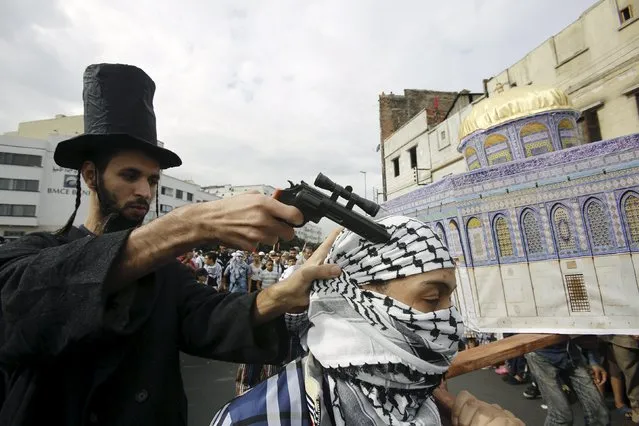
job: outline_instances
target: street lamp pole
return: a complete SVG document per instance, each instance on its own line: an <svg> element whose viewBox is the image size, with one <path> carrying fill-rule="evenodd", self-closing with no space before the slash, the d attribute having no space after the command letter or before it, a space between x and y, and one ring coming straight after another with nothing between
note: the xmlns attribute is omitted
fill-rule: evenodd
<svg viewBox="0 0 639 426"><path fill-rule="evenodd" d="M365 197L363 198L367 199L367 185L366 176L367 172L365 171L360 171L364 176L364 187L365 191L364 195Z"/></svg>

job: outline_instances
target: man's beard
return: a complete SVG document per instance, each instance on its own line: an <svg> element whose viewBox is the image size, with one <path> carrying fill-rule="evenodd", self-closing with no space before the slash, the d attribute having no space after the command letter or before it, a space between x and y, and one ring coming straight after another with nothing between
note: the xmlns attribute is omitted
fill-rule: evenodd
<svg viewBox="0 0 639 426"><path fill-rule="evenodd" d="M115 199L104 186L100 175L98 176L96 190L99 202L100 211L103 218L102 227L102 233L108 233L115 232L138 227L143 223L144 217L137 219L129 219L123 214L123 210L130 204L134 204L147 206L148 211L148 202L144 199L138 199L134 202L128 203L121 210L117 206L117 202Z"/></svg>

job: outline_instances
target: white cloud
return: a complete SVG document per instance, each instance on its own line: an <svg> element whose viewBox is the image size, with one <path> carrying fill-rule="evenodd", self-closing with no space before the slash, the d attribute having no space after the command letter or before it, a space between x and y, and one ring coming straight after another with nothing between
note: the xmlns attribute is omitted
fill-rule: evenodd
<svg viewBox="0 0 639 426"><path fill-rule="evenodd" d="M503 0L480 0L460 2L422 1L391 2L385 1L228 1L68 0L53 3L48 0L9 0L0 19L0 53L4 61L0 74L0 92L4 101L0 111L0 132L14 130L18 122L49 117L57 113L81 112L81 78L85 65L97 62L118 62L139 65L157 82L156 105L159 137L182 157L185 165L170 173L205 184L231 183L236 184L266 183L283 187L287 179L311 181L320 170L343 185L352 184L357 192L364 193L361 169L368 172L368 193L381 186L379 154L374 151L379 141L378 95L381 91L400 93L403 88L425 88L437 90L481 89L481 79L498 73L578 17L593 1L585 0L514 2Z"/></svg>

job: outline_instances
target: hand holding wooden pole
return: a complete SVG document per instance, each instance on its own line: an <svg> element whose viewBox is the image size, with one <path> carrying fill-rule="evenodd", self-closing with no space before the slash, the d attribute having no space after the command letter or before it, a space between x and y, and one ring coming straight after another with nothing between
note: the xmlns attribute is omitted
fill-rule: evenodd
<svg viewBox="0 0 639 426"><path fill-rule="evenodd" d="M448 379L485 367L501 363L508 360L542 348L568 340L570 336L562 335L538 334L518 334L501 340L462 351L456 357L452 363L446 375ZM445 384L437 389L433 394L443 419L450 421L456 397L448 392Z"/></svg>

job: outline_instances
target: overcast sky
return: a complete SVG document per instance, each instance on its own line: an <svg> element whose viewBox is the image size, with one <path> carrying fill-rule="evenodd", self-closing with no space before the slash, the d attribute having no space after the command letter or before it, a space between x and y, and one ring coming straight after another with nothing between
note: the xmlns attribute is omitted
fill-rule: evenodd
<svg viewBox="0 0 639 426"><path fill-rule="evenodd" d="M391 2L387 0L284 1L136 0L0 0L0 133L16 129L18 122L82 113L82 74L87 64L99 62L131 63L143 68L157 84L155 101L159 138L180 155L185 165L168 173L177 177L191 179L202 185L230 183L235 185L264 183L282 187L287 179L312 181L320 171L343 185L351 184L358 192L364 193L363 171L367 171L368 195L372 199L372 187L381 188L380 158L375 149L379 141L378 95L382 92L402 93L404 88L458 91L465 88L481 92L481 79L497 74L576 19L594 2L590 0L475 0L447 1L424 0Z"/></svg>

